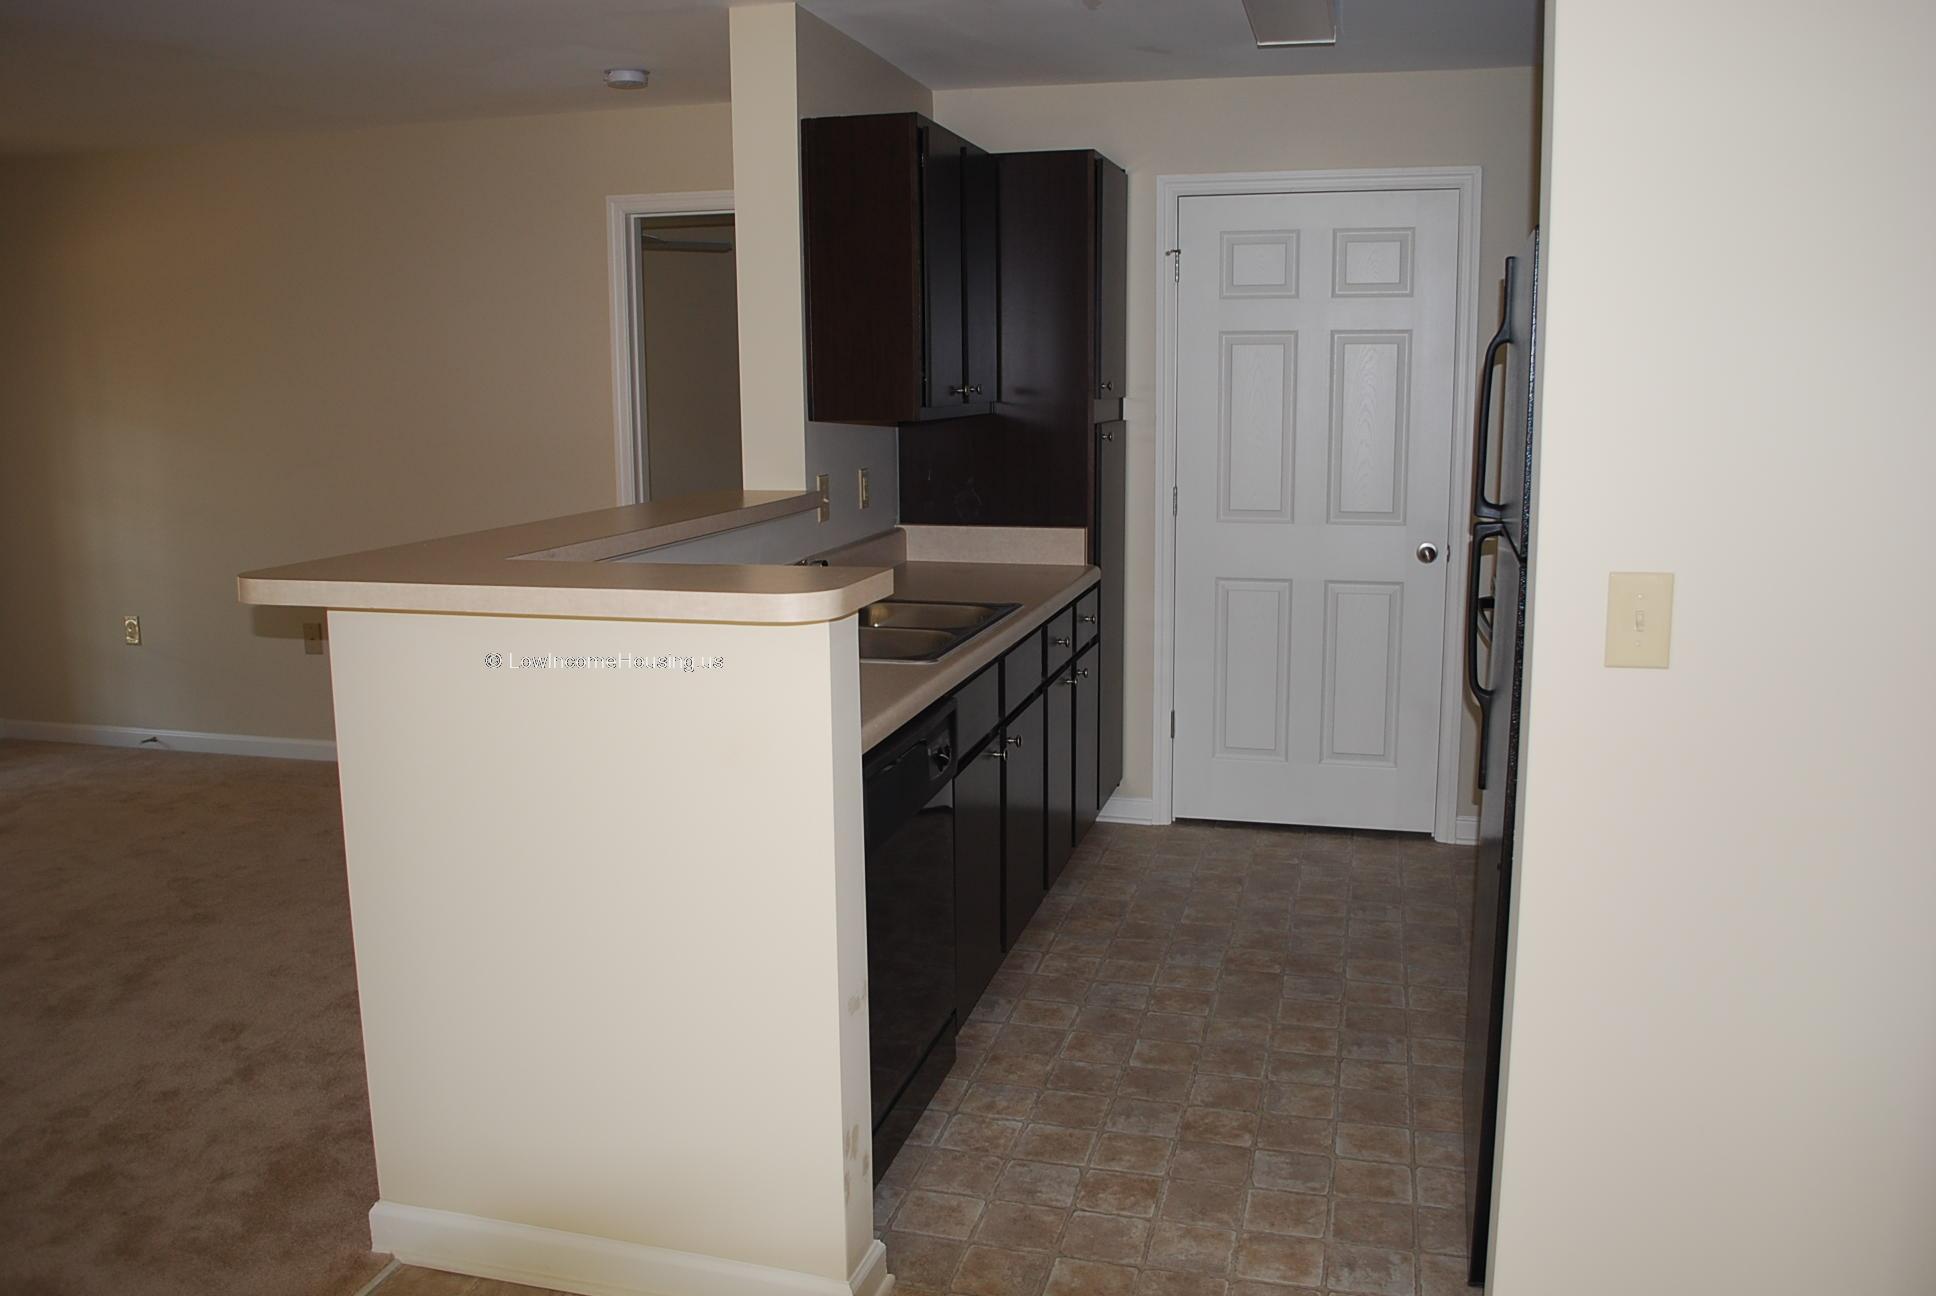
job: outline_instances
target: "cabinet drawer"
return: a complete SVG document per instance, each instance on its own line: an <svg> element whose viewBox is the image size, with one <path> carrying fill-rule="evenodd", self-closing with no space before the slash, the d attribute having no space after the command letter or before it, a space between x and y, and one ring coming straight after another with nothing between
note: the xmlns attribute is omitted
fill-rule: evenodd
<svg viewBox="0 0 1936 1296"><path fill-rule="evenodd" d="M1049 672L1053 673L1067 666L1075 651L1076 609L1073 603L1054 616L1046 625L1046 659Z"/></svg>
<svg viewBox="0 0 1936 1296"><path fill-rule="evenodd" d="M1075 606L1075 626L1076 650L1080 651L1096 641L1099 633L1101 604L1100 587L1092 589L1079 598Z"/></svg>
<svg viewBox="0 0 1936 1296"><path fill-rule="evenodd" d="M1005 654L1000 663L1003 713L1012 713L1021 707L1042 681L1044 670L1043 644L1044 632L1038 628Z"/></svg>
<svg viewBox="0 0 1936 1296"><path fill-rule="evenodd" d="M997 665L989 665L956 691L958 749L965 752L973 749L1000 724L1002 718L1001 691L1002 672Z"/></svg>

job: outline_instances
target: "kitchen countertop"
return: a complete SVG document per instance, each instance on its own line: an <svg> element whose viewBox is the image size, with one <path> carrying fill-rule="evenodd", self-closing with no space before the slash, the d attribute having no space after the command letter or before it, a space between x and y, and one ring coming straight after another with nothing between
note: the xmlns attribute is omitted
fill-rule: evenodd
<svg viewBox="0 0 1936 1296"><path fill-rule="evenodd" d="M894 565L892 597L904 599L1019 603L1023 606L936 663L860 662L862 749L867 752L1037 628L1101 578L1095 566L1019 563L916 562Z"/></svg>
<svg viewBox="0 0 1936 1296"><path fill-rule="evenodd" d="M893 592L893 580L886 565L823 566L610 562L612 558L815 509L822 503L817 492L726 491L591 512L240 574L237 584L242 603L342 609L687 621L792 624L838 620Z"/></svg>

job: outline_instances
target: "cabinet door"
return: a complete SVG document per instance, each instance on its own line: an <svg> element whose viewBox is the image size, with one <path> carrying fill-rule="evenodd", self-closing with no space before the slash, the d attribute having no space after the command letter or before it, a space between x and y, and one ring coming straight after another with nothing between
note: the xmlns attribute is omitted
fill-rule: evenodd
<svg viewBox="0 0 1936 1296"><path fill-rule="evenodd" d="M1052 887L1067 865L1074 843L1076 713L1074 663L1065 662L1055 674L1044 694L1047 751L1044 830L1044 885Z"/></svg>
<svg viewBox="0 0 1936 1296"><path fill-rule="evenodd" d="M1096 398L1104 400L1120 400L1124 397L1126 353L1128 185L1126 171L1104 158L1097 161L1097 327Z"/></svg>
<svg viewBox="0 0 1936 1296"><path fill-rule="evenodd" d="M963 399L971 403L989 403L1000 399L998 249L999 213L998 165L995 157L970 144L963 144L962 240L964 383L968 389Z"/></svg>
<svg viewBox="0 0 1936 1296"><path fill-rule="evenodd" d="M940 127L926 122L922 128L922 163L921 194L924 405L931 407L964 402L963 208L965 141Z"/></svg>
<svg viewBox="0 0 1936 1296"><path fill-rule="evenodd" d="M1121 781L1123 762L1124 692L1123 670L1125 559L1126 460L1125 423L1118 421L1098 426L1098 525L1092 534L1094 547L1092 559L1102 570L1102 617L1100 646L1101 712L1098 761L1099 803L1105 805Z"/></svg>
<svg viewBox="0 0 1936 1296"><path fill-rule="evenodd" d="M1045 791L1045 698L1038 694L1004 729L1004 828L1004 942L1011 947L1039 906L1045 893L1044 854Z"/></svg>
<svg viewBox="0 0 1936 1296"><path fill-rule="evenodd" d="M1100 808L1099 761L1101 680L1099 670L1100 650L1092 646L1077 659L1074 669L1074 765L1073 842L1079 845L1095 822Z"/></svg>
<svg viewBox="0 0 1936 1296"><path fill-rule="evenodd" d="M1003 808L1002 803L1003 765L999 735L959 767L954 782L955 806L956 981L958 1022L965 1022L1002 962L1004 917L1002 879Z"/></svg>

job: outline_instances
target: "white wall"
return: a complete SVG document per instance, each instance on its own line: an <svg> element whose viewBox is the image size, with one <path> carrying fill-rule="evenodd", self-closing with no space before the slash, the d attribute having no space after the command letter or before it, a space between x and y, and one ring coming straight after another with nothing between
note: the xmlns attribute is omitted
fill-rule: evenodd
<svg viewBox="0 0 1936 1296"><path fill-rule="evenodd" d="M935 95L935 117L988 150L1095 147L1130 171L1128 386L1125 404L1128 443L1127 622L1131 627L1153 625L1157 350L1155 314L1162 253L1156 244L1156 181L1159 174L1476 164L1483 168L1481 327L1486 336L1497 325L1497 271L1533 224L1537 90L1531 68L1455 72L1258 78L942 91ZM1149 796L1152 784L1153 643L1141 633L1126 644L1125 773L1121 796ZM1469 725L1466 770L1471 769Z"/></svg>
<svg viewBox="0 0 1936 1296"><path fill-rule="evenodd" d="M1543 421L1525 796L1498 1221L1496 1296L1624 1296L1631 1292L1910 1295L1936 1290L1936 841L1929 819L1936 715L1936 611L1927 551L1936 436L1927 386L1936 285L1930 131L1936 119L1936 9L1919 0L1857 0L1828 9L1794 0L1641 1L1615 5L1552 4ZM1602 667L1606 578L1613 569L1677 573L1672 667L1663 673Z"/></svg>

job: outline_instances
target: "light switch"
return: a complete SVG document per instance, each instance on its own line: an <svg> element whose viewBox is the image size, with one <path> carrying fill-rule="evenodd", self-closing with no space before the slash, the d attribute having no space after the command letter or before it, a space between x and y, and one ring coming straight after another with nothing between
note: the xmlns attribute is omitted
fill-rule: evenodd
<svg viewBox="0 0 1936 1296"><path fill-rule="evenodd" d="M1674 579L1673 573L1615 572L1610 574L1606 631L1605 666L1667 669L1669 661L1673 605Z"/></svg>

